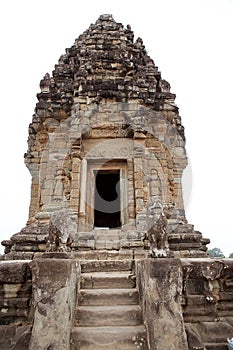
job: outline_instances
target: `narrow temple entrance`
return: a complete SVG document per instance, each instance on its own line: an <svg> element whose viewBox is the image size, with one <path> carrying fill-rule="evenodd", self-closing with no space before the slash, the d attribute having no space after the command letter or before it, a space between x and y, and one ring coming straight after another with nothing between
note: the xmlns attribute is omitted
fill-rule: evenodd
<svg viewBox="0 0 233 350"><path fill-rule="evenodd" d="M116 228L121 226L120 198L120 170L94 170L95 178L95 185L94 208L94 227L101 227Z"/></svg>

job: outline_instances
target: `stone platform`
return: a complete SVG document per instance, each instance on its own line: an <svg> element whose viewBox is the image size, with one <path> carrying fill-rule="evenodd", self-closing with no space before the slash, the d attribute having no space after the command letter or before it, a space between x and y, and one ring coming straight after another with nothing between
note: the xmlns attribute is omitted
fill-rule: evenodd
<svg viewBox="0 0 233 350"><path fill-rule="evenodd" d="M13 349L18 350L35 349L38 343L48 347L52 344L63 344L63 349L93 349L105 348L110 350L110 338L116 349L136 349L141 342L142 349L158 350L164 348L172 341L174 345L171 349L191 350L196 349L227 350L227 338L233 337L233 261L229 259L151 259L135 260L127 258L120 260L64 259L55 257L51 258L46 257L27 261L0 261L0 321L0 348L4 350ZM49 319L56 317L59 327L51 328L53 322L49 324L49 336L46 335ZM92 344L99 343L99 348L94 348ZM67 334L63 331L60 327L65 327ZM159 336L165 331L166 337ZM90 339L89 332L94 336ZM58 321L61 316L62 322Z"/></svg>

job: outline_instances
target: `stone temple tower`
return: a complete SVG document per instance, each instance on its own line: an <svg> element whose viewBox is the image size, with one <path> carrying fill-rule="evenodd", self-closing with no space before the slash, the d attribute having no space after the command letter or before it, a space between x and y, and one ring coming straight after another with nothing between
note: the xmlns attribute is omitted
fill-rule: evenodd
<svg viewBox="0 0 233 350"><path fill-rule="evenodd" d="M233 288L232 277L233 263L208 259L206 249L208 241L186 221L182 190L182 175L187 164L184 129L169 83L161 78L160 72L145 50L142 39L135 40L131 28L116 22L111 15L103 15L90 26L60 58L51 75L46 74L39 84L41 90L29 130L28 145L25 161L32 178L29 217L26 227L2 243L5 247L5 253L0 264L0 302L1 308L0 349L107 349L211 349L225 349L223 337L233 336L232 302Z"/></svg>
<svg viewBox="0 0 233 350"><path fill-rule="evenodd" d="M171 93L169 83L162 79L157 67L148 55L140 37L134 43L134 36L129 25L126 29L120 24L115 22L111 16L103 16L76 40L73 46L62 55L51 77L47 73L40 84L41 91L37 96L39 101L36 106L32 122L29 126L28 151L25 155L25 162L32 176L31 200L29 218L26 228L12 237L11 241L3 243L12 258L23 256L30 259L36 254L44 251L50 217L53 212L67 208L78 228L73 234L71 248L78 257L85 250L86 254L98 258L104 249L107 254L126 253L146 256L148 252L148 244L146 234L146 210L148 199L152 196L157 198L163 206L169 206L171 214L168 220L169 246L172 256L179 257L189 256L198 257L205 256L207 241L186 221L183 201L181 180L183 171L187 164L184 131L175 101L175 95Z"/></svg>

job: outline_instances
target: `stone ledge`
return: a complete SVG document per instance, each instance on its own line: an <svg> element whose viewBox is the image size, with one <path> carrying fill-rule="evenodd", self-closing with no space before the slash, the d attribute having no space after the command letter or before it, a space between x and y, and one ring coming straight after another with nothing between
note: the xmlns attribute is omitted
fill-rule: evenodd
<svg viewBox="0 0 233 350"><path fill-rule="evenodd" d="M31 278L31 271L29 263L29 261L1 261L0 264L0 282L3 283L12 283L10 284L19 283L23 283L29 278Z"/></svg>

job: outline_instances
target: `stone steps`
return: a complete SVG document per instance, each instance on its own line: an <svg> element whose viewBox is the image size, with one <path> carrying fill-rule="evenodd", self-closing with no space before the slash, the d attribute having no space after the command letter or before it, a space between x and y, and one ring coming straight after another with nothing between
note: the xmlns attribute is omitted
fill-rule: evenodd
<svg viewBox="0 0 233 350"><path fill-rule="evenodd" d="M136 277L129 272L123 271L119 271L121 272L99 272L83 273L81 279L81 283L80 285L81 289L107 289L126 288L126 289L130 288L134 288L136 284L135 278Z"/></svg>
<svg viewBox="0 0 233 350"><path fill-rule="evenodd" d="M138 304L138 298L139 300L138 292L135 287L132 289L92 289L94 290L88 289L84 289L80 290L78 304L82 306L86 306L93 305L98 306L107 305L105 306L114 305L133 305Z"/></svg>
<svg viewBox="0 0 233 350"><path fill-rule="evenodd" d="M90 232L78 232L76 238L77 241L82 240L108 240L106 241L115 240L121 240L125 239L136 240L140 240L145 238L145 233L143 233L139 231L133 230L129 230L125 231L112 229L96 229Z"/></svg>
<svg viewBox="0 0 233 350"><path fill-rule="evenodd" d="M71 336L71 350L98 350L103 349L110 350L134 350L138 349L147 350L146 330L143 324L142 310L139 304L139 298L138 291L136 287L136 278L134 272L134 262L130 259L125 260L107 260L101 261L93 260L81 261L81 278L77 306L74 317L75 323Z"/></svg>
<svg viewBox="0 0 233 350"><path fill-rule="evenodd" d="M223 320L219 320L218 322L209 322L211 321L206 322L202 322L198 324L197 325L198 330L202 340L207 350L226 350L228 349L227 344L227 338L231 338L233 333L233 327L227 322Z"/></svg>
<svg viewBox="0 0 233 350"><path fill-rule="evenodd" d="M141 248L137 249L131 249L109 250L105 249L99 250L92 249L80 250L73 250L72 254L77 260L82 261L87 260L85 261L92 260L100 261L102 260L107 261L105 260L113 261L113 260L117 261L128 260L132 259L131 260L135 259L135 260L147 258L149 255L149 250L145 250Z"/></svg>
<svg viewBox="0 0 233 350"><path fill-rule="evenodd" d="M75 313L75 317L76 325L88 327L89 326L133 326L142 324L142 315L141 308L137 305L113 305L109 306L109 305L96 306L90 305L92 306L79 306Z"/></svg>
<svg viewBox="0 0 233 350"><path fill-rule="evenodd" d="M140 239L136 240L122 239L111 239L111 237L106 238L105 236L105 239L99 239L87 240L81 239L71 244L71 248L74 250L87 249L94 249L99 250L103 249L110 250L114 250L139 248L143 249L144 247L144 241Z"/></svg>
<svg viewBox="0 0 233 350"><path fill-rule="evenodd" d="M124 259L125 260L90 260L82 261L81 264L81 269L83 273L86 272L101 272L120 271L130 271L133 269L133 265L134 265L132 260L128 260Z"/></svg>
<svg viewBox="0 0 233 350"><path fill-rule="evenodd" d="M205 346L206 350L226 350L228 349L227 342L223 342L225 343L205 343Z"/></svg>
<svg viewBox="0 0 233 350"><path fill-rule="evenodd" d="M78 232L76 236L74 241L71 246L74 251L82 249L107 250L134 249L140 248L143 249L144 245L145 233L140 232L135 230L128 230L126 231L114 229L109 229L97 228L90 232Z"/></svg>
<svg viewBox="0 0 233 350"><path fill-rule="evenodd" d="M144 326L131 326L123 327L117 326L111 327L74 327L72 334L72 341L73 345L72 350L103 350L101 349L110 350L137 350L135 349L147 350L146 337L146 332Z"/></svg>

